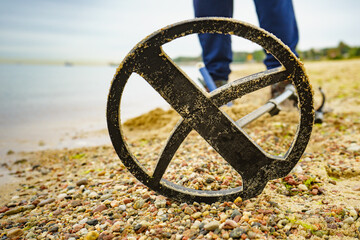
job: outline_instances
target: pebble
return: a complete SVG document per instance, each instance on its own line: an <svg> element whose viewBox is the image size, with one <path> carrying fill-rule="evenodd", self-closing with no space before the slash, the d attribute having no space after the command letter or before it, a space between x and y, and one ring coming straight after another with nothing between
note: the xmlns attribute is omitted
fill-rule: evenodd
<svg viewBox="0 0 360 240"><path fill-rule="evenodd" d="M233 219L237 216L241 215L241 213L236 209L234 210L233 211L230 217Z"/></svg>
<svg viewBox="0 0 360 240"><path fill-rule="evenodd" d="M358 214L356 210L355 209L351 209L349 212L349 214L352 218L353 216L354 221L355 220L358 218Z"/></svg>
<svg viewBox="0 0 360 240"><path fill-rule="evenodd" d="M300 184L296 187L303 191L308 191L308 189L306 185L304 184Z"/></svg>
<svg viewBox="0 0 360 240"><path fill-rule="evenodd" d="M13 228L15 229L11 229L7 231L7 237L11 239L19 238L20 237L24 234L23 230L18 228Z"/></svg>
<svg viewBox="0 0 360 240"><path fill-rule="evenodd" d="M141 200L137 200L133 205L133 208L136 210L142 208L144 206L145 202L143 199L139 199Z"/></svg>
<svg viewBox="0 0 360 240"><path fill-rule="evenodd" d="M89 219L86 217L84 218L81 220L80 220L78 224L82 225L86 223Z"/></svg>
<svg viewBox="0 0 360 240"><path fill-rule="evenodd" d="M98 193L94 192L90 192L92 193L89 193L88 197L92 199L97 198L98 197Z"/></svg>
<svg viewBox="0 0 360 240"><path fill-rule="evenodd" d="M72 231L74 233L75 233L81 230L84 226L83 224L75 224L74 226L73 224Z"/></svg>
<svg viewBox="0 0 360 240"><path fill-rule="evenodd" d="M114 232L120 232L122 225L123 224L119 221L117 222L116 222L112 225L111 230Z"/></svg>
<svg viewBox="0 0 360 240"><path fill-rule="evenodd" d="M98 206L92 211L93 213L105 211L104 210L108 208L104 205L102 204Z"/></svg>
<svg viewBox="0 0 360 240"><path fill-rule="evenodd" d="M165 208L166 206L166 200L161 200L159 199L154 202L156 203L154 203L157 208Z"/></svg>
<svg viewBox="0 0 360 240"><path fill-rule="evenodd" d="M19 213L23 211L24 211L24 207L22 206L18 207L17 207L9 210L4 213L4 215L11 215Z"/></svg>
<svg viewBox="0 0 360 240"><path fill-rule="evenodd" d="M54 202L56 200L54 198L50 198L39 202L39 204L37 206L41 207Z"/></svg>
<svg viewBox="0 0 360 240"><path fill-rule="evenodd" d="M87 228L83 228L79 230L79 234L82 235L88 235L89 234L89 230L88 232ZM96 231L95 233L97 233ZM92 236L91 234L90 236Z"/></svg>
<svg viewBox="0 0 360 240"><path fill-rule="evenodd" d="M88 180L87 178L82 178L84 179L81 179L78 181L76 183L77 186L86 185L87 185L89 181Z"/></svg>
<svg viewBox="0 0 360 240"><path fill-rule="evenodd" d="M106 200L110 198L112 198L112 194L105 194L101 196L100 199L101 200Z"/></svg>
<svg viewBox="0 0 360 240"><path fill-rule="evenodd" d="M126 210L126 205L120 205L119 208L119 210L124 211Z"/></svg>
<svg viewBox="0 0 360 240"><path fill-rule="evenodd" d="M350 144L350 145L347 149L347 151L356 152L360 152L360 145L356 144L357 143L354 143Z"/></svg>
<svg viewBox="0 0 360 240"><path fill-rule="evenodd" d="M191 215L191 217L195 219L197 219L201 217L202 215L202 213L201 212L197 212Z"/></svg>
<svg viewBox="0 0 360 240"><path fill-rule="evenodd" d="M59 229L59 225L55 224L56 225L51 226L48 231L54 233L52 232L57 232Z"/></svg>
<svg viewBox="0 0 360 240"><path fill-rule="evenodd" d="M220 223L217 221L212 221L204 225L204 229L208 231L213 231L219 228Z"/></svg>
<svg viewBox="0 0 360 240"><path fill-rule="evenodd" d="M190 215L194 213L194 212L190 207L186 207L184 210L184 213Z"/></svg>
<svg viewBox="0 0 360 240"><path fill-rule="evenodd" d="M230 232L230 237L235 239L239 239L244 232L245 231L241 228L236 228Z"/></svg>
<svg viewBox="0 0 360 240"><path fill-rule="evenodd" d="M346 222L346 224L350 224L354 223L354 218L352 217L347 217L346 219L342 221L345 225Z"/></svg>
<svg viewBox="0 0 360 240"><path fill-rule="evenodd" d="M98 224L98 220L96 219L90 219L92 220L88 220L86 223L89 225L94 226Z"/></svg>
<svg viewBox="0 0 360 240"><path fill-rule="evenodd" d="M111 207L114 207L112 208L117 207L118 207L120 203L119 201L114 200L110 202Z"/></svg>
<svg viewBox="0 0 360 240"><path fill-rule="evenodd" d="M85 240L94 240L98 239L99 235L99 233L95 231L91 231L87 233L84 239Z"/></svg>
<svg viewBox="0 0 360 240"><path fill-rule="evenodd" d="M237 222L233 221L235 220L228 219L223 223L222 228L224 229L228 229L230 230L236 228L238 226Z"/></svg>
<svg viewBox="0 0 360 240"><path fill-rule="evenodd" d="M73 207L81 206L82 205L82 201L80 200L75 200L73 201L69 204Z"/></svg>
<svg viewBox="0 0 360 240"><path fill-rule="evenodd" d="M114 238L114 235L111 233L107 232L103 232L99 235L98 239L101 240L110 240Z"/></svg>
<svg viewBox="0 0 360 240"><path fill-rule="evenodd" d="M59 194L57 197L58 200L63 201L61 200L65 199L65 197L69 196L65 193L61 193L63 194Z"/></svg>

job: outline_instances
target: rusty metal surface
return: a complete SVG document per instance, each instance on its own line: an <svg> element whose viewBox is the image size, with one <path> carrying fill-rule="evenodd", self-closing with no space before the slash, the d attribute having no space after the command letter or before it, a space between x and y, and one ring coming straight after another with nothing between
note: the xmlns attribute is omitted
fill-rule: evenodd
<svg viewBox="0 0 360 240"><path fill-rule="evenodd" d="M296 164L305 150L311 134L314 117L312 91L303 67L294 54L279 40L269 33L259 28L240 21L226 18L199 18L178 23L164 28L147 37L133 48L120 65L113 79L108 97L107 110L107 116L108 130L114 147L120 159L131 173L140 181L150 188L165 196L184 202L209 202L234 200L238 196L246 199L257 196L263 189L269 180L287 175ZM235 35L249 40L261 46L272 54L282 63L283 67L259 73L239 79L208 94L201 90L162 50L162 45L175 39L194 33L218 33ZM290 147L284 157L273 156L267 153L250 138L241 128L238 124L221 111L219 107L244 95L284 80L290 80L295 87L298 96L300 116L299 123L296 135ZM121 98L126 82L133 71L143 77L182 117L173 131L163 151L158 160L157 166L152 174L148 174L136 158L129 150L121 130L120 109ZM173 156L181 144L193 128L243 177L243 187L216 191L194 190L168 181L162 178Z"/></svg>

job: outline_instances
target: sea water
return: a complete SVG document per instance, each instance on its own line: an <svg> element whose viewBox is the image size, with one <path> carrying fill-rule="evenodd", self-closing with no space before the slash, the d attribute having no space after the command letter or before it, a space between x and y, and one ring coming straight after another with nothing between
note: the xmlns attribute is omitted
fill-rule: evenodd
<svg viewBox="0 0 360 240"><path fill-rule="evenodd" d="M10 151L31 151L49 148L78 147L107 143L111 143L106 132L106 108L107 96L111 81L116 71L116 66L79 66L0 64L0 156L4 156ZM121 119L125 120L139 115L158 107L166 109L170 107L162 98L146 81L136 74L132 74L125 88L121 103ZM200 75L194 66L181 67L189 77L196 80ZM102 136L82 138L78 136L90 131L95 132L104 130Z"/></svg>

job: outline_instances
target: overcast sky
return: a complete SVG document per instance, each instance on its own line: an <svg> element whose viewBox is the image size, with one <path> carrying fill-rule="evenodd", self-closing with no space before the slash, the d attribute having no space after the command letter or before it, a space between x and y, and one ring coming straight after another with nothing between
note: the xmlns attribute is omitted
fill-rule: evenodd
<svg viewBox="0 0 360 240"><path fill-rule="evenodd" d="M40 59L82 61L112 61L119 62L132 48L135 44L154 31L172 23L193 18L193 8L191 0L0 0L0 59ZM304 50L316 48L336 46L340 40L352 45L360 46L360 33L359 29L360 17L360 0L293 0L300 33L299 49ZM164 47L165 51L172 57L183 55L196 56L200 54L200 47L196 36L191 36L171 43ZM234 18L258 25L253 0L235 0ZM252 51L260 47L243 40L234 39L233 44L235 51Z"/></svg>

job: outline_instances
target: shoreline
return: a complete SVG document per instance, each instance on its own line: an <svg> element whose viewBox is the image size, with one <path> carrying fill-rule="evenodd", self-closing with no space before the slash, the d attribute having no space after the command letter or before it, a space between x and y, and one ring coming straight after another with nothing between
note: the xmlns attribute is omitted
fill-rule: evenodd
<svg viewBox="0 0 360 240"><path fill-rule="evenodd" d="M320 84L326 91L327 97L325 121L322 125L316 125L305 153L291 173L285 177L269 181L264 190L259 196L247 200L237 199L231 202L220 202L211 204L178 202L157 194L132 176L121 162L110 144L70 149L52 149L14 154L8 166L18 182L11 185L0 185L0 191L9 193L8 197L0 199L0 237L15 234L28 238L89 238L91 234L103 239L152 239L156 238L187 239L194 237L201 239L219 238L226 239L252 238L259 239L279 238L298 239L353 239L360 236L360 101L358 97L360 60L341 62L304 63L315 90ZM194 131L180 147L179 151L169 165L165 178L193 189L201 188L220 189L232 188L243 184L240 176L200 137ZM156 109L124 123L124 131L130 149L147 171L151 172L168 136L178 119L175 111ZM292 109L273 117L264 116L244 129L263 149L274 155L284 154L289 146L297 128L298 115ZM236 101L232 108L223 108L233 120L262 105L268 88ZM79 134L77 140L108 135L106 129L97 131ZM233 73L234 79L258 70L249 68Z"/></svg>

